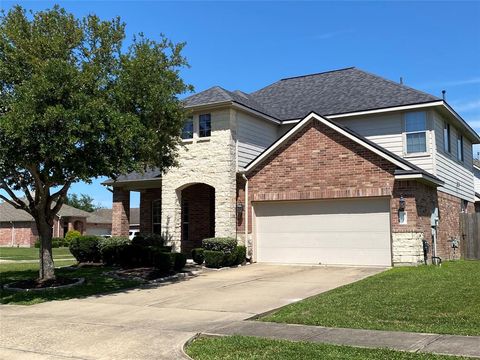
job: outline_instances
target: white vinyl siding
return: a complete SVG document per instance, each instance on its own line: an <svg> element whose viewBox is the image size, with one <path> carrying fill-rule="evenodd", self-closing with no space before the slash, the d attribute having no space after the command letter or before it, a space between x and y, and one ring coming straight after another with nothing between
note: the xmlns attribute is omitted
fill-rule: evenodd
<svg viewBox="0 0 480 360"><path fill-rule="evenodd" d="M474 176L475 192L480 194L480 169L474 167L473 172L474 172Z"/></svg>
<svg viewBox="0 0 480 360"><path fill-rule="evenodd" d="M412 163L431 173L434 172L433 158L432 153L434 137L432 133L431 127L430 113L427 112L427 119L426 142L427 152L420 154L406 154L406 141L404 121L404 114L399 113L376 115L364 116L352 118L337 119L333 120L345 126L397 155L405 158Z"/></svg>
<svg viewBox="0 0 480 360"><path fill-rule="evenodd" d="M457 140L459 135L458 130L455 126L450 125L450 140L451 144L450 148L451 152L449 153L445 151L444 134L445 119L435 112L434 119L434 124L435 128L437 149L435 158L436 170L435 175L445 182L444 186L440 187L439 190L472 202L474 198L474 182L472 168L473 164L472 143L465 137L463 137L464 162L459 161L457 156Z"/></svg>
<svg viewBox="0 0 480 360"><path fill-rule="evenodd" d="M237 110L236 115L238 148L238 167L243 168L274 142L276 141L278 134L278 126L272 123L254 117Z"/></svg>

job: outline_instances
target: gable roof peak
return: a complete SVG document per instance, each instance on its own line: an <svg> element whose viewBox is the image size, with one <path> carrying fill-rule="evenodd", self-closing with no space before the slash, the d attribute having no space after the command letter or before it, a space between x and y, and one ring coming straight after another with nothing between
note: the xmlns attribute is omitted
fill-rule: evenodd
<svg viewBox="0 0 480 360"><path fill-rule="evenodd" d="M280 79L280 81L282 81L300 78L314 76L330 73L344 71L353 69L357 69L353 66L351 67L341 68L339 69L329 70L321 72L308 74L290 77Z"/></svg>

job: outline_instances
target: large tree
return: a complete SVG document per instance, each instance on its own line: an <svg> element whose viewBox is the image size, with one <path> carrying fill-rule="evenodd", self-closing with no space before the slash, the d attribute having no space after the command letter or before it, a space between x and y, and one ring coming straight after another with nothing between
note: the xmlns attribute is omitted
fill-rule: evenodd
<svg viewBox="0 0 480 360"><path fill-rule="evenodd" d="M82 194L78 195L74 193L67 195L67 196L64 201L64 204L89 212L94 212L94 211L102 208L101 206L97 205L94 204L94 199L90 196L86 194Z"/></svg>
<svg viewBox="0 0 480 360"><path fill-rule="evenodd" d="M78 19L58 6L48 10L30 14L18 5L0 16L0 198L14 206L31 214L35 220L40 238L40 281L55 278L51 247L52 229L54 218L64 202L71 184L101 176L115 177L133 171L142 171L148 167L158 167L162 171L175 164L175 157L185 113L178 95L193 90L180 78L179 71L188 65L181 53L184 44L174 44L163 36L157 42L140 35L133 39L129 47L123 47L125 25L117 18L106 22L93 15Z"/></svg>

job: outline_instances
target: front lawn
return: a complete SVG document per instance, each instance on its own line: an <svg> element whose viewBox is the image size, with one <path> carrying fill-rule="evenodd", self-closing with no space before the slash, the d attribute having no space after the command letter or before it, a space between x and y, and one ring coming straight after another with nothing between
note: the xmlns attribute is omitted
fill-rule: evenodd
<svg viewBox="0 0 480 360"><path fill-rule="evenodd" d="M199 338L189 345L186 350L187 354L195 360L239 360L244 359L253 360L257 359L268 360L315 360L319 359L326 360L383 360L387 359L392 360L458 360L463 358L428 354L402 352L384 349L370 349L305 342L294 342L282 340L272 340L252 337L232 336L231 337L213 338Z"/></svg>
<svg viewBox="0 0 480 360"><path fill-rule="evenodd" d="M395 268L368 278L284 307L262 318L262 321L326 326L331 327L355 328L465 335L480 335L480 261L457 261L444 263L441 267L427 266Z"/></svg>
<svg viewBox="0 0 480 360"><path fill-rule="evenodd" d="M5 304L22 304L27 305L54 300L63 300L113 292L139 285L142 282L135 280L125 280L115 279L105 275L104 272L111 269L107 267L83 267L72 270L65 268L57 268L55 273L59 276L74 278L82 277L85 278L85 283L75 287L65 289L28 292L14 292L0 289L0 303ZM39 267L38 263L10 263L8 264L0 264L0 284L2 285L17 280L33 279L37 277ZM60 261L56 260L54 266L63 267L76 263L73 261Z"/></svg>
<svg viewBox="0 0 480 360"><path fill-rule="evenodd" d="M0 247L0 259L5 260L39 260L39 248L9 247ZM58 260L68 258L74 258L67 247L63 247L61 248L53 248L53 254L54 260Z"/></svg>

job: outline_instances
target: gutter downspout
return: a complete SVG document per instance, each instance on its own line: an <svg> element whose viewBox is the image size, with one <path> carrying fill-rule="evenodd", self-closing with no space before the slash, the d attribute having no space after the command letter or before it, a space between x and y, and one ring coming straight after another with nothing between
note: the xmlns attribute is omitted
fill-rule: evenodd
<svg viewBox="0 0 480 360"><path fill-rule="evenodd" d="M245 243L246 247L248 243L248 235L249 219L249 215L248 208L249 210L248 193L248 178L244 175L246 174L242 173L242 177L245 181L245 201L244 199L245 205L245 231Z"/></svg>

